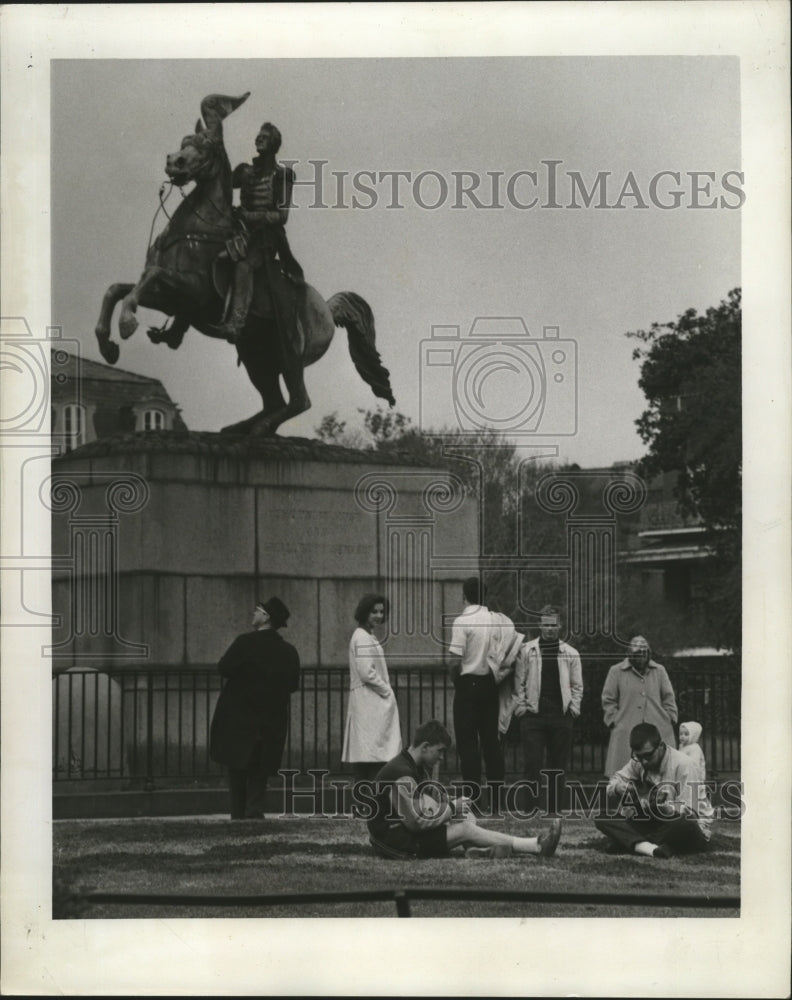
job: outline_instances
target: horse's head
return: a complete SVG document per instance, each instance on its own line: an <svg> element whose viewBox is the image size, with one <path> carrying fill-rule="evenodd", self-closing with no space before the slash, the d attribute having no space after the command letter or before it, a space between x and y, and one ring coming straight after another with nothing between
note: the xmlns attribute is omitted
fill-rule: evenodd
<svg viewBox="0 0 792 1000"><path fill-rule="evenodd" d="M210 131L202 129L199 120L197 132L187 136L182 140L179 152L167 154L165 171L170 180L180 188L191 181L205 179L214 174L221 165L225 154L222 138L215 135Z"/></svg>
<svg viewBox="0 0 792 1000"><path fill-rule="evenodd" d="M168 155L166 159L166 174L173 183L180 187L194 180L204 180L214 175L224 167L230 172L223 140L222 122L225 117L247 100L249 92L238 98L215 94L210 95L201 101L201 111L205 127L200 118L196 125L196 132L183 138L179 151Z"/></svg>

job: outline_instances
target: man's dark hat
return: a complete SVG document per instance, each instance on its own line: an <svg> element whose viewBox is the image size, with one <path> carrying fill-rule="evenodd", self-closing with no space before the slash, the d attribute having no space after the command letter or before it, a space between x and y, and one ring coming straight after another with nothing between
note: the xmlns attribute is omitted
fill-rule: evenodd
<svg viewBox="0 0 792 1000"><path fill-rule="evenodd" d="M290 612L286 605L277 597L273 596L267 602L259 601L257 605L267 612L274 628L287 627L287 621L290 616Z"/></svg>

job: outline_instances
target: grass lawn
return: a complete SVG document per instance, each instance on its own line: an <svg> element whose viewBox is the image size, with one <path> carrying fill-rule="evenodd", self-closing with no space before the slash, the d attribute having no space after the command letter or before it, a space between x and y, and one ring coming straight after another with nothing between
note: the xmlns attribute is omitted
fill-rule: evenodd
<svg viewBox="0 0 792 1000"><path fill-rule="evenodd" d="M394 902L286 905L263 907L139 906L64 902L62 890L220 895L369 890L414 887L593 892L639 892L682 895L739 894L740 823L721 820L716 824L708 853L662 860L605 853L606 840L588 819L567 819L557 854L548 860L531 857L499 860L446 859L405 862L380 860L371 852L363 822L349 818L279 818L234 822L219 816L106 820L63 820L53 823L54 917L108 918L219 917L395 917ZM465 901L411 901L413 917L448 916L575 917L586 916L738 916L738 910L672 907L637 910L632 906ZM546 824L508 819L484 824L513 834L534 835Z"/></svg>

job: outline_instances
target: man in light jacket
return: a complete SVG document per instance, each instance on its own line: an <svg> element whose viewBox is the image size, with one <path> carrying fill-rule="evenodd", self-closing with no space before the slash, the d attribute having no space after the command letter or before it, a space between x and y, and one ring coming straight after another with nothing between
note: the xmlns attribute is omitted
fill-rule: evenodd
<svg viewBox="0 0 792 1000"><path fill-rule="evenodd" d="M573 737L573 722L580 715L583 690L582 668L579 654L573 647L560 640L561 620L558 608L547 605L540 612L540 637L522 645L515 668L516 717L522 717L525 777L540 784L544 769L561 773L547 776L547 811L556 815L564 800L564 773L568 767Z"/></svg>

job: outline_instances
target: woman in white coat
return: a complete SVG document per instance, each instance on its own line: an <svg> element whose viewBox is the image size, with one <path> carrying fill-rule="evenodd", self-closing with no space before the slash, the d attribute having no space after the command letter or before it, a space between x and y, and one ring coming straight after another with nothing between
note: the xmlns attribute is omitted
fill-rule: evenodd
<svg viewBox="0 0 792 1000"><path fill-rule="evenodd" d="M350 691L342 755L342 761L353 764L353 772L357 780L374 778L381 767L400 752L402 744L397 703L391 687L383 649L373 633L375 628L384 622L388 609L387 600L381 594L365 594L360 601L354 615L358 625L351 638L349 647Z"/></svg>

